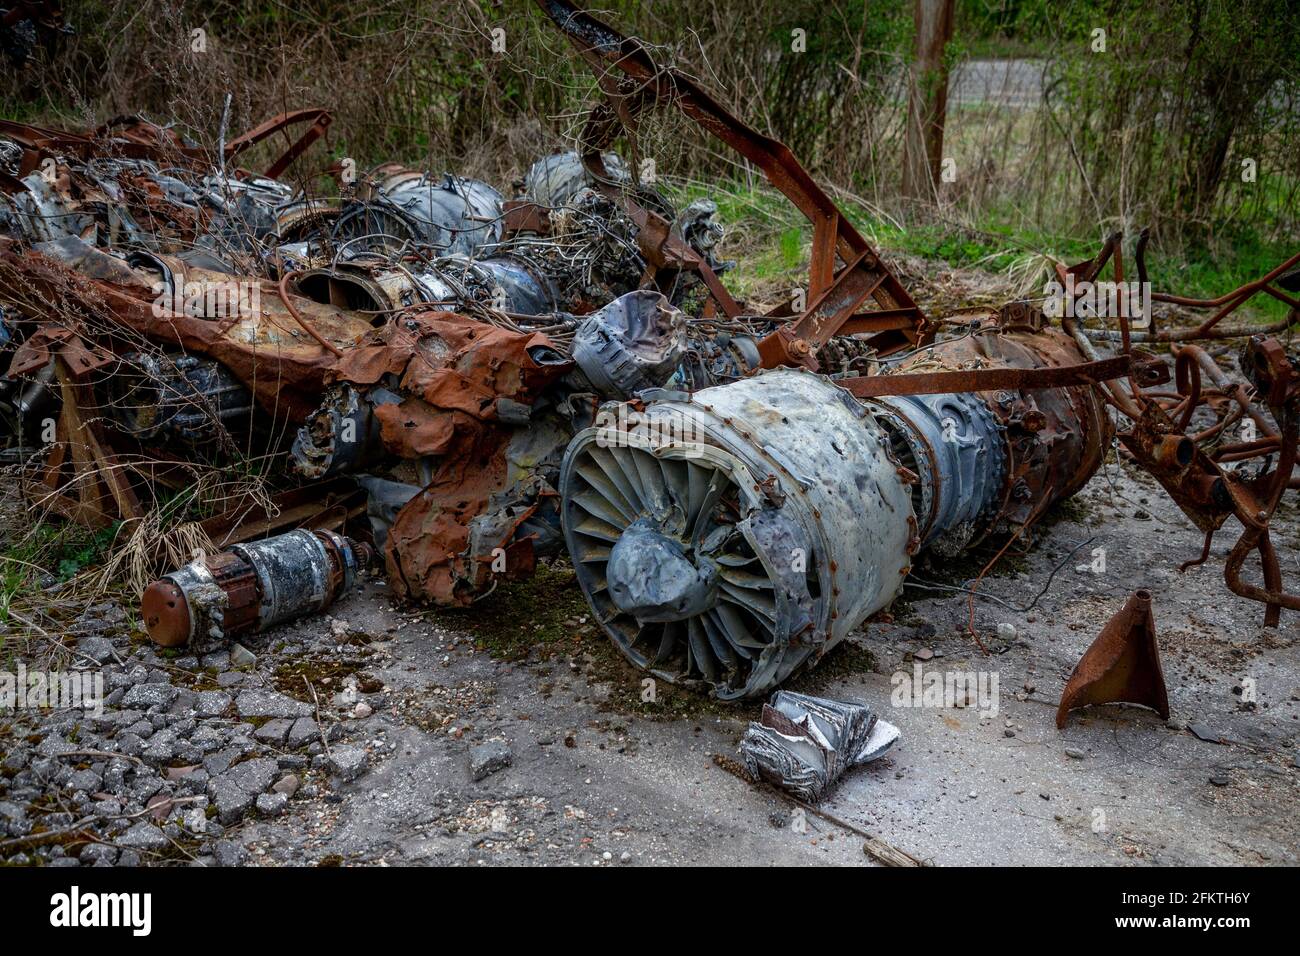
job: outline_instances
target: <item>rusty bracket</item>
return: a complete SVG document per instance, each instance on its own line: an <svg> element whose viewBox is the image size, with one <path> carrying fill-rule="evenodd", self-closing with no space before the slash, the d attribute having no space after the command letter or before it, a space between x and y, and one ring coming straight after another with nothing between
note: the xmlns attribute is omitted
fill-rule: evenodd
<svg viewBox="0 0 1300 956"><path fill-rule="evenodd" d="M1064 689L1056 717L1057 729L1064 728L1071 710L1089 705L1122 702L1139 704L1153 709L1166 719L1170 716L1169 702L1157 645L1149 590L1137 590L1108 622L1077 663Z"/></svg>
<svg viewBox="0 0 1300 956"><path fill-rule="evenodd" d="M584 133L583 158L599 181L610 183L598 153L616 135L619 124L630 130L639 111L650 106L670 104L761 169L768 181L788 198L813 225L813 244L807 309L759 344L763 366L798 365L816 369L815 352L852 319L868 324L873 313L858 311L869 298L891 315L879 328L862 327L870 335L866 342L882 356L930 341L934 331L899 280L802 166L787 146L753 129L726 110L692 79L675 68L659 66L639 39L628 38L565 0L537 0L538 6L557 24L595 71L614 109L592 112ZM611 71L619 70L631 82L625 86L611 80ZM712 291L716 291L705 272L700 272ZM845 264L835 272L836 259ZM728 315L736 315L721 301Z"/></svg>
<svg viewBox="0 0 1300 956"><path fill-rule="evenodd" d="M551 233L550 209L528 200L514 199L505 201L502 206L502 222L503 236L508 238L520 233L534 233L545 236Z"/></svg>
<svg viewBox="0 0 1300 956"><path fill-rule="evenodd" d="M333 119L331 112L325 109L315 108L288 112L272 118L230 141L225 148L225 160L230 161L246 149L263 141L273 135L310 120L311 125L298 140L288 147L285 152L266 169L264 176L274 179L281 175L285 169L326 132Z"/></svg>
<svg viewBox="0 0 1300 956"><path fill-rule="evenodd" d="M1007 390L1026 390L1088 385L1128 376L1138 363L1125 354L1108 359L1063 366L1025 368L1006 367L866 376L840 379L837 383L856 396L862 398L896 395L916 395L961 392ZM1157 370L1155 365L1143 365L1143 369Z"/></svg>

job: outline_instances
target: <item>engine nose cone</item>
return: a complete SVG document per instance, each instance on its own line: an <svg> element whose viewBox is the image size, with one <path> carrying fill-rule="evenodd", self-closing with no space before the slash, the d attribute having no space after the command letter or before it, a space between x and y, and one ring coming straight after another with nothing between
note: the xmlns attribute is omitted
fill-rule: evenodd
<svg viewBox="0 0 1300 956"><path fill-rule="evenodd" d="M649 519L641 519L630 525L612 549L607 569L607 579L610 596L619 610L632 615L640 622L664 622L685 620L713 607L716 602L718 578L716 565L704 559L698 567L688 556L682 542L661 532Z"/></svg>

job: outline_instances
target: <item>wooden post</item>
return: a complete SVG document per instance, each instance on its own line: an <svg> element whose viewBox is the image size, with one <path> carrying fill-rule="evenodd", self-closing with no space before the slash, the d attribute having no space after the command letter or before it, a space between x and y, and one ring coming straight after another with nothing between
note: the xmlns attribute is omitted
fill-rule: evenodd
<svg viewBox="0 0 1300 956"><path fill-rule="evenodd" d="M948 77L944 53L953 31L955 0L914 0L914 18L915 36L913 61L910 70L903 178L903 195L911 199L930 200L937 197L946 115Z"/></svg>

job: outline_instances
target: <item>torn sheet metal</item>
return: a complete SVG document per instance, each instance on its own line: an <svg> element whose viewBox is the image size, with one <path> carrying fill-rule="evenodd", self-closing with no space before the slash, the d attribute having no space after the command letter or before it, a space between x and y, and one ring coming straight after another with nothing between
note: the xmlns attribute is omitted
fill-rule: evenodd
<svg viewBox="0 0 1300 956"><path fill-rule="evenodd" d="M410 315L388 324L339 359L330 373L334 397L312 415L297 437L292 462L298 473L307 477L373 466L380 459L407 464L410 480L371 485L380 497L372 509L377 538L382 538L389 580L397 593L447 604L466 604L491 587L493 579L531 574L536 557L535 544L555 547L556 533L542 534L531 524L538 512L555 514L553 479L572 428L544 399L574 365L545 335L496 328L445 312Z"/></svg>
<svg viewBox="0 0 1300 956"><path fill-rule="evenodd" d="M764 707L759 722L751 722L740 743L739 753L748 771L754 776L790 792L804 802L816 804L847 771L885 756L900 739L898 727L880 719L866 704L822 698L779 690Z"/></svg>

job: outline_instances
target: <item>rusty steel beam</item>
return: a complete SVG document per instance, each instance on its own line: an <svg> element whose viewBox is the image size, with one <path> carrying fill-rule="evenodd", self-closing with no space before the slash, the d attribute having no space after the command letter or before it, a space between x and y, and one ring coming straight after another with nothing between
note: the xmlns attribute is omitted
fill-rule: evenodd
<svg viewBox="0 0 1300 956"><path fill-rule="evenodd" d="M926 318L895 275L804 168L786 145L762 134L735 117L684 72L658 64L639 39L627 37L565 0L537 0L538 6L554 21L593 69L614 106L605 112L593 112L584 135L584 151L599 178L604 169L598 153L616 134L619 123L628 128L642 108L669 103L758 167L773 186L782 192L814 226L808 309L765 339L759 349L765 366L798 365L816 369L815 353L871 298L881 308L907 317L907 325L878 331L868 341L880 354L887 355L929 340L933 335ZM616 82L614 70L622 74L627 83ZM833 265L837 259L845 264L836 272Z"/></svg>

